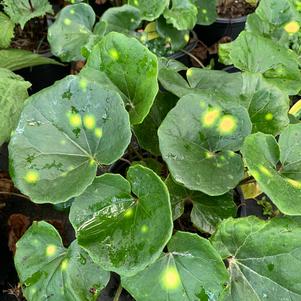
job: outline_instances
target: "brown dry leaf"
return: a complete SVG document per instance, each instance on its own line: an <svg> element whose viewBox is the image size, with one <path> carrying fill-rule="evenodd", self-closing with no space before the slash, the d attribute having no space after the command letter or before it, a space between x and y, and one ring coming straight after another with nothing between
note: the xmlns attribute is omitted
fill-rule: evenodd
<svg viewBox="0 0 301 301"><path fill-rule="evenodd" d="M6 199L9 197L9 193L15 192L14 191L14 187L12 182L7 172L1 171L0 174L0 192L8 193L6 194L0 194L0 199Z"/></svg>
<svg viewBox="0 0 301 301"><path fill-rule="evenodd" d="M85 62L83 61L77 61L73 63L72 62L71 69L71 74L75 75L78 74L85 65Z"/></svg>

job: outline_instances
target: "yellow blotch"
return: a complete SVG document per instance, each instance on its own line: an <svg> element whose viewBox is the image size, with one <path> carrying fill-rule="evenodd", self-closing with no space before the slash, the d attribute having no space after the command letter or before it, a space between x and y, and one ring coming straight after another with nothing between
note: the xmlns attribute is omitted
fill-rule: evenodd
<svg viewBox="0 0 301 301"><path fill-rule="evenodd" d="M291 179L286 179L288 183L292 185L294 188L301 189L301 182Z"/></svg>
<svg viewBox="0 0 301 301"><path fill-rule="evenodd" d="M124 214L124 217L128 218L132 217L134 212L133 209L134 208L130 208L126 210Z"/></svg>
<svg viewBox="0 0 301 301"><path fill-rule="evenodd" d="M259 165L258 167L260 171L261 172L265 175L269 177L272 177L272 175L270 171L264 166L263 165Z"/></svg>
<svg viewBox="0 0 301 301"><path fill-rule="evenodd" d="M267 113L265 116L265 120L270 121L273 119L273 114L271 113Z"/></svg>
<svg viewBox="0 0 301 301"><path fill-rule="evenodd" d="M90 166L94 166L96 163L97 162L93 159L91 159L89 163Z"/></svg>
<svg viewBox="0 0 301 301"><path fill-rule="evenodd" d="M134 0L134 3L137 7L139 5L139 1L138 0Z"/></svg>
<svg viewBox="0 0 301 301"><path fill-rule="evenodd" d="M71 15L75 14L75 10L73 9L71 9L70 12L70 14L73 14Z"/></svg>
<svg viewBox="0 0 301 301"><path fill-rule="evenodd" d="M292 34L296 33L300 30L300 26L298 22L296 21L292 21L288 23L284 26L284 29L287 33Z"/></svg>
<svg viewBox="0 0 301 301"><path fill-rule="evenodd" d="M67 269L69 261L67 260L69 259L64 259L61 264L61 270L64 271Z"/></svg>
<svg viewBox="0 0 301 301"><path fill-rule="evenodd" d="M113 48L109 50L109 54L112 59L114 60L118 60L119 59L119 55L118 51L114 48Z"/></svg>
<svg viewBox="0 0 301 301"><path fill-rule="evenodd" d="M88 84L88 81L84 78L82 78L79 83L80 88L85 92L87 88Z"/></svg>
<svg viewBox="0 0 301 301"><path fill-rule="evenodd" d="M57 251L57 247L54 245L48 245L46 249L46 255L50 257L51 256L55 255Z"/></svg>
<svg viewBox="0 0 301 301"><path fill-rule="evenodd" d="M208 152L210 151L206 152L205 151L205 156L208 160L209 159L213 158L215 154L212 152Z"/></svg>
<svg viewBox="0 0 301 301"><path fill-rule="evenodd" d="M66 144L66 140L61 140L60 143L61 145L65 145Z"/></svg>
<svg viewBox="0 0 301 301"><path fill-rule="evenodd" d="M26 182L32 184L36 183L39 179L39 174L38 172L34 170L31 170L27 172L24 178Z"/></svg>
<svg viewBox="0 0 301 301"><path fill-rule="evenodd" d="M168 290L170 290L177 289L180 285L181 282L179 273L175 267L169 267L163 272L161 280L164 288Z"/></svg>
<svg viewBox="0 0 301 301"><path fill-rule="evenodd" d="M298 101L298 102L293 105L289 112L290 114L296 116L301 110L301 100Z"/></svg>
<svg viewBox="0 0 301 301"><path fill-rule="evenodd" d="M88 114L84 116L83 121L86 128L90 130L94 129L94 128L96 124L96 120L94 116L95 115L93 115Z"/></svg>
<svg viewBox="0 0 301 301"><path fill-rule="evenodd" d="M96 128L94 132L94 133L97 138L101 138L103 136L103 132L102 128Z"/></svg>
<svg viewBox="0 0 301 301"><path fill-rule="evenodd" d="M233 157L235 156L235 152L232 151L228 151L229 158L230 157L234 158Z"/></svg>
<svg viewBox="0 0 301 301"><path fill-rule="evenodd" d="M186 73L187 77L193 76L192 75L193 71L192 71L191 67L190 69L188 69Z"/></svg>
<svg viewBox="0 0 301 301"><path fill-rule="evenodd" d="M185 42L189 42L190 38L189 34L185 34L184 37Z"/></svg>
<svg viewBox="0 0 301 301"><path fill-rule="evenodd" d="M258 181L260 178L259 173L258 172L254 170L250 170L250 174Z"/></svg>
<svg viewBox="0 0 301 301"><path fill-rule="evenodd" d="M205 127L209 127L213 126L219 117L220 115L220 111L219 109L215 109L211 108L212 109L208 109L208 110L202 117L202 122L204 126Z"/></svg>
<svg viewBox="0 0 301 301"><path fill-rule="evenodd" d="M149 229L147 225L143 225L141 228L141 232L143 233L147 233Z"/></svg>
<svg viewBox="0 0 301 301"><path fill-rule="evenodd" d="M69 18L65 18L64 20L64 24L68 26L71 25L72 22Z"/></svg>
<svg viewBox="0 0 301 301"><path fill-rule="evenodd" d="M80 127L82 123L81 116L79 114L75 113L76 114L71 114L69 118L69 121L72 127Z"/></svg>
<svg viewBox="0 0 301 301"><path fill-rule="evenodd" d="M205 14L207 14L207 9L202 9L202 13Z"/></svg>
<svg viewBox="0 0 301 301"><path fill-rule="evenodd" d="M220 134L225 135L233 133L233 132L236 128L237 124L236 120L233 116L229 115L226 115L222 117L219 123L218 127Z"/></svg>

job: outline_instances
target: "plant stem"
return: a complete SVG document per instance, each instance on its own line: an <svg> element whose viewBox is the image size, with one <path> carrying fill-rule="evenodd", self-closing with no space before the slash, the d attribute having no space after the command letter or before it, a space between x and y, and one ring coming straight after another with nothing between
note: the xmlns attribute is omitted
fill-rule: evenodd
<svg viewBox="0 0 301 301"><path fill-rule="evenodd" d="M192 54L189 52L183 49L181 50L180 51L186 54L196 61L202 68L206 68L205 67L201 61Z"/></svg>
<svg viewBox="0 0 301 301"><path fill-rule="evenodd" d="M115 301L119 301L120 296L123 289L121 285L121 283L120 283L115 295L114 299L112 300Z"/></svg>

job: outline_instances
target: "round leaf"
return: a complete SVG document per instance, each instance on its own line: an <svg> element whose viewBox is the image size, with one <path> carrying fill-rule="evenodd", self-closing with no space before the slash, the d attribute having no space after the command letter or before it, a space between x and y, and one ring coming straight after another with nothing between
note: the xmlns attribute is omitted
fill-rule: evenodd
<svg viewBox="0 0 301 301"><path fill-rule="evenodd" d="M95 301L99 295L101 291L107 284L111 275L94 264L87 253L77 245L75 240L68 249L64 248L60 235L53 226L45 222L35 222L17 243L17 247L15 257L15 265L21 282L23 286L23 293L25 298L29 301L39 301L48 299L70 301Z"/></svg>
<svg viewBox="0 0 301 301"><path fill-rule="evenodd" d="M151 170L140 165L135 165L129 168L126 181L121 175L106 174L95 179L94 183L78 198L74 202L71 208L70 217L71 222L76 230L79 244L86 249L94 261L106 270L114 271L121 275L132 275L142 270L157 259L171 236L173 228L168 190L159 177Z"/></svg>
<svg viewBox="0 0 301 301"><path fill-rule="evenodd" d="M131 124L140 124L149 112L158 91L157 72L158 74L158 64L156 56L153 54L136 39L127 37L121 33L111 32L104 37L93 49L87 62L87 66L100 71L105 74L108 79L120 90L130 115Z"/></svg>
<svg viewBox="0 0 301 301"><path fill-rule="evenodd" d="M181 232L177 232L172 238L168 245L168 253L164 254L154 263L141 272L132 277L122 277L122 286L138 301L163 301L168 300L172 301L209 300L221 300L224 290L228 280L228 274L224 265L220 257L207 240L200 237L195 234Z"/></svg>
<svg viewBox="0 0 301 301"><path fill-rule="evenodd" d="M15 25L8 16L7 17L4 13L0 12L0 25L1 29L0 36L0 48L5 48L9 47L10 44L12 39L14 36L14 29Z"/></svg>
<svg viewBox="0 0 301 301"><path fill-rule="evenodd" d="M244 139L251 131L251 124L246 109L242 107L238 106L230 108L223 108L216 104L211 103L204 97L197 95L190 94L181 98L175 107L169 112L159 128L158 132L160 148L163 158L166 162L173 177L177 182L182 184L189 189L203 192L209 195L220 195L225 193L236 186L243 176L243 163L240 155L233 152L239 149Z"/></svg>
<svg viewBox="0 0 301 301"><path fill-rule="evenodd" d="M122 156L130 141L131 136L129 118L121 98L116 92L104 89L101 85L74 76L70 76L30 97L27 102L21 116L19 124L9 146L11 165L11 174L16 185L23 193L29 196L35 203L56 203L63 202L82 193L91 183L95 177L97 166L101 164L111 164Z"/></svg>

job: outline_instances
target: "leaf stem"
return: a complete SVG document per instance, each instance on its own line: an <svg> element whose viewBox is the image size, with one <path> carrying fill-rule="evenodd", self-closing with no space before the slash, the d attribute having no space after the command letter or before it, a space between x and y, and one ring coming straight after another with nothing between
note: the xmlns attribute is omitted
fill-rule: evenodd
<svg viewBox="0 0 301 301"><path fill-rule="evenodd" d="M120 296L123 289L121 283L120 283L115 295L114 299L112 300L115 301L119 301Z"/></svg>
<svg viewBox="0 0 301 301"><path fill-rule="evenodd" d="M189 52L183 49L181 50L180 51L186 54L196 61L202 68L206 68L205 67L201 61L192 54Z"/></svg>

